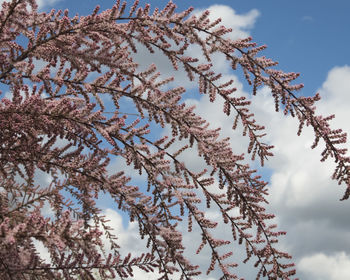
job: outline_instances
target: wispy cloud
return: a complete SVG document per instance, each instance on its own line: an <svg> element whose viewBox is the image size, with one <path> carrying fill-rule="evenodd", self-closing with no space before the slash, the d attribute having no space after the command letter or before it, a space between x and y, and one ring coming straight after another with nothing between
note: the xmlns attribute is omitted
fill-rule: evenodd
<svg viewBox="0 0 350 280"><path fill-rule="evenodd" d="M314 20L314 18L312 16L306 15L302 17L302 21L306 21L310 22Z"/></svg>

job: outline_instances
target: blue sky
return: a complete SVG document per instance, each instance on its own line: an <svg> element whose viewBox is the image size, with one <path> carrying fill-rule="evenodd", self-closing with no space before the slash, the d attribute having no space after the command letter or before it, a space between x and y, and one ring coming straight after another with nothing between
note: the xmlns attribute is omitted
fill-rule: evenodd
<svg viewBox="0 0 350 280"><path fill-rule="evenodd" d="M311 151L312 133L309 129L300 137L296 137L297 121L273 112L273 101L267 88L262 88L252 101L256 116L267 126L268 139L275 147L274 152L276 156L267 163L270 186L270 208L273 213L277 213L277 224L289 233L286 238L281 240L281 246L292 254L296 263L300 279L313 280L350 280L350 225L348 215L350 208L350 201L338 202L344 189L329 179L334 166L329 162L323 164L319 163L321 148ZM278 69L302 73L298 81L306 86L301 92L304 95L314 95L318 90L323 98L319 106L319 113L326 114L335 113L338 118L333 122L335 128L342 127L349 133L350 126L347 120L350 118L350 57L349 53L350 41L349 31L350 21L350 1L344 0L328 1L324 0L292 1L283 0L213 1L172 1L178 5L178 11L182 11L190 5L199 10L210 8L215 16L225 16L224 24L230 24L234 21L242 20L234 31L252 35L254 41L269 46L262 54L279 62ZM76 13L87 16L99 3L102 10L111 7L115 1L87 0L83 1L71 0L41 0L41 9L47 11L51 9L69 9L72 17ZM136 224L125 224L119 214L109 208L105 214L110 218L122 244L136 253L139 249ZM196 105L198 114L205 115L214 126L231 127L231 121L216 112L206 98L189 98L187 103ZM224 73L234 76L239 93L249 97L249 90L242 77L235 73ZM224 130L223 134L234 139L232 143L233 149L243 143L240 136L230 130ZM240 275L249 279L254 279L254 273L248 268L239 268ZM168 1L140 1L140 7L149 2L152 7L163 7ZM194 162L191 154L184 154L184 160L195 167L199 162ZM163 65L161 60L157 60L166 73L173 73ZM210 211L208 215L215 218L216 213ZM146 279L141 273L135 279ZM215 274L210 278L202 278L208 280L216 279ZM191 240L184 241L191 248ZM125 229L121 224L128 225ZM222 15L218 11L224 11Z"/></svg>

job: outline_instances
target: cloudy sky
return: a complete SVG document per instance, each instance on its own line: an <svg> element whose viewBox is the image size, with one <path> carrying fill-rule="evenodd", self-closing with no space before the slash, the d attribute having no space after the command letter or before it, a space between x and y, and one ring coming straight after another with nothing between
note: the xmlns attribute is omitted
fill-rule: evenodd
<svg viewBox="0 0 350 280"><path fill-rule="evenodd" d="M277 215L277 221L280 228L288 232L287 236L281 240L281 246L291 253L296 264L299 278L307 280L350 280L350 201L339 202L345 188L330 179L334 164L331 162L319 163L321 149L310 150L313 140L311 131L306 129L300 138L296 136L297 126L296 120L274 112L274 103L267 88L261 88L257 96L252 99L252 106L259 122L267 127L268 139L275 146L274 151L275 156L267 162L267 169L264 173L265 177L270 183L270 210ZM222 17L224 25L233 28L233 38L252 35L255 42L269 46L264 55L278 61L280 69L301 73L299 81L305 85L301 93L305 95L312 95L319 91L322 97L318 109L320 114L336 113L336 118L332 123L335 129L341 127L350 134L350 61L349 48L350 40L348 28L350 23L350 2L346 0L321 1L317 0L301 1L272 0L228 1L205 0L197 1L175 1L181 11L191 5L196 8L195 12L210 8L212 18ZM197 112L207 118L214 127L223 127L223 136L231 136L234 150L241 143L245 145L241 138L230 130L231 122L212 105L206 97L190 97L186 102L197 105ZM85 0L84 2L76 0L39 1L42 10L69 8L72 16L76 13L83 15L87 14L99 3L102 9L112 6L114 1L108 0ZM123 217L112 209L109 203L106 213L120 238L119 244L127 247L134 252L138 252L137 226L122 221ZM240 75L229 70L219 56L216 61L215 69L223 73L226 78L234 78L239 94L250 97L250 90ZM174 73L159 56L145 58L141 51L137 57L141 66L154 61L164 73L170 75ZM238 270L238 275L252 280L255 274L248 268L243 267ZM154 6L162 7L167 1L141 1L141 5L147 2ZM185 159L191 162L191 156L184 154ZM138 274L136 279L147 279ZM184 244L191 245L187 237ZM199 256L199 260L204 262L205 258ZM180 78L182 73L176 73ZM220 106L219 102L213 105Z"/></svg>

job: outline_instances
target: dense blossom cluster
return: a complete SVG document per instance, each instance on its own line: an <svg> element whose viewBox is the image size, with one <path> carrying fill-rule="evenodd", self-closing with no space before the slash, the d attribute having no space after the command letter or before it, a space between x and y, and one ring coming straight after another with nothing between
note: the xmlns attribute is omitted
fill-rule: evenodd
<svg viewBox="0 0 350 280"><path fill-rule="evenodd" d="M211 56L218 52L224 54L234 69L241 67L255 95L258 87L265 85L270 88L278 110L282 107L285 114L296 116L300 123L299 134L305 124L313 127L315 134L314 148L322 138L325 144L322 160L333 157L338 164L334 174L335 179L346 184L347 188L343 200L350 197L349 159L339 145L346 142L346 136L340 129L332 130L327 122L334 116L324 117L315 115L315 103L320 97L298 97L293 93L303 86L291 84L299 75L275 70L276 61L257 56L264 46L258 47L249 38L237 40L226 39L224 35L232 31L208 19L209 11L198 17L191 16L192 8L180 13L175 12L176 6L170 1L163 10L156 9L151 14L149 4L140 9L136 0L129 13L125 13L126 4L119 1L110 9L99 13L98 7L89 16L69 18L68 11L38 13L35 0L14 0L2 4L0 15L0 82L9 88L12 98L2 98L0 104L0 279L39 279L94 279L96 273L103 279L110 279L132 277L134 266L149 272L157 271L163 279L173 279L173 273L178 272L182 279L192 279L201 273L195 260L186 259L179 223L187 217L189 233L194 226L199 229L202 240L197 253L207 246L211 252L207 273L211 273L217 266L221 273L221 279L238 279L234 269L238 264L234 262L233 242L246 245L246 261L252 258L259 269L257 278L288 279L296 273L291 257L276 246L279 236L285 234L269 221L275 216L265 212L268 191L267 184L247 165L242 163L244 157L233 153L228 139L220 139L219 129L209 129L209 122L194 113L194 108L182 103L183 87L163 90L172 79L161 80L155 65L150 65L146 71L140 72L132 54L137 51L137 44L143 44L150 52L161 51L178 71L182 67L191 81L198 81L199 92L209 95L211 101L221 97L224 101L223 111L229 116L233 114L233 130L240 123L249 142L248 151L254 160L257 156L262 164L271 154L272 146L264 143L264 127L257 123L249 107L251 101L236 96L232 81L220 83L221 74L212 71ZM104 193L110 194L118 208L139 224L140 237L148 240L149 253L138 256L121 256L117 241L95 201ZM110 157L122 157L137 171L146 175L149 189L130 185L130 179L122 172L107 173ZM214 235L217 221L209 220L201 206L202 196L208 208L215 207L220 211L223 222L231 228L233 240L222 240ZM177 157L188 148L194 148L207 164L207 169L196 173ZM151 136L150 123L163 127L170 127L171 135L155 140ZM198 59L186 56L186 50L193 45L200 46L207 63L198 65ZM133 102L139 117L131 121L120 105L123 98ZM48 184L36 185L34 178L37 170L50 175L52 180ZM42 242L50 254L50 260L41 258L34 244L35 240ZM106 253L101 240L101 234L106 234L111 245L111 253ZM50 216L43 212L47 204L54 213ZM174 152L174 143L183 143L188 142ZM105 114L107 107L113 106L113 115Z"/></svg>

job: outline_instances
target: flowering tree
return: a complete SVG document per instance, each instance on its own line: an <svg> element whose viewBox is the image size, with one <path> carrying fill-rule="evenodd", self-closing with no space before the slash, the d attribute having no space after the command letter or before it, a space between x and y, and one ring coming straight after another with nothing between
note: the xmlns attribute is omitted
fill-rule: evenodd
<svg viewBox="0 0 350 280"><path fill-rule="evenodd" d="M299 135L304 125L313 127L315 138L314 149L322 138L325 145L321 161L331 157L338 163L332 178L347 185L343 200L350 197L349 158L339 144L346 142L346 136L341 129L332 130L328 123L334 116L323 117L315 114L315 103L321 97L298 97L293 93L303 87L292 83L299 75L275 70L276 62L258 55L265 47L256 45L250 38L231 40L224 37L232 31L219 25L220 19L210 22L208 10L198 17L190 16L192 8L180 13L175 13L176 6L170 1L163 10L156 9L151 14L149 4L140 9L136 0L129 13L125 13L126 4L119 1L110 9L99 13L98 6L90 16L69 18L68 11L60 12L38 13L35 0L14 0L3 3L0 15L0 81L12 97L0 99L1 180L0 195L0 279L90 279L99 278L108 279L132 277L134 266L150 273L157 270L162 279L173 279L175 272L182 279L192 279L201 273L195 261L186 258L180 224L188 223L187 232L192 231L192 225L200 230L201 243L196 253L207 247L211 252L206 273L211 273L217 265L222 275L221 279L237 279L232 258L234 242L246 245L246 261L252 258L258 268L257 278L288 279L295 274L294 264L290 260L291 256L277 248L278 237L285 234L269 221L275 216L265 211L268 191L267 184L247 165L242 162L245 156L233 154L228 139L220 139L218 129L209 129L209 122L194 113L194 108L183 103L182 96L186 90L182 87L164 89L173 78L162 80L154 64L145 71L140 71L132 56L138 44L145 46L150 52L160 51L169 59L175 70L186 71L189 80L198 82L199 93L210 95L210 101L220 98L224 100L223 110L233 121L233 130L240 124L249 144L248 152L253 160L257 157L263 166L265 159L272 156L271 145L264 143L264 127L257 123L246 99L235 95L234 81L220 82L221 74L212 70L211 58L214 53L223 53L234 69L242 68L254 96L260 86L269 86L277 108L299 120ZM105 193L110 194L118 208L139 224L140 237L147 240L148 253L139 256L121 255L118 242L96 202ZM111 157L121 157L138 172L146 175L148 187L131 185L127 176L121 171L107 172ZM213 234L218 222L206 217L202 202L209 208L213 207L221 213L222 220L232 232L232 240L222 240ZM195 149L208 165L202 172L195 172L179 159L179 154L190 148ZM206 63L200 64L196 58L186 56L186 50L193 45L200 46ZM155 140L149 126L168 128L172 134ZM52 176L49 183L36 184L34 177L38 170ZM35 241L43 242L51 258L43 260L35 246ZM131 101L137 112L124 113L122 103L124 99ZM106 235L112 249L107 253L101 240L102 234ZM44 214L45 204L53 211L52 215Z"/></svg>

